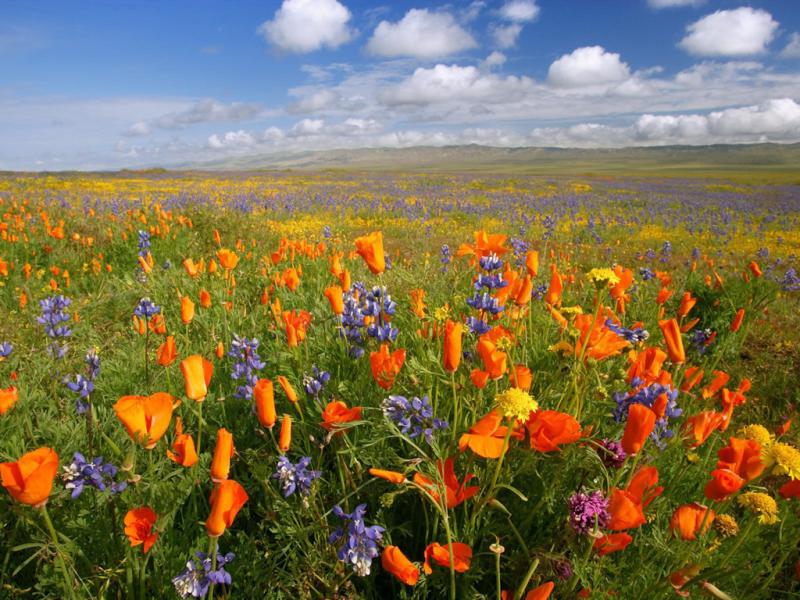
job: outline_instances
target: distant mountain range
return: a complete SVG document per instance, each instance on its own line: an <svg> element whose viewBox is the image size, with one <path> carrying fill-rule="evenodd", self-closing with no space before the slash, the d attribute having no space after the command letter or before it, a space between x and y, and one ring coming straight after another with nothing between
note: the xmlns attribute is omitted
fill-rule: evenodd
<svg viewBox="0 0 800 600"><path fill-rule="evenodd" d="M513 172L526 173L570 173L704 171L737 171L741 170L780 171L800 170L800 143L788 144L761 143L694 146L631 147L611 149L591 149L540 147L509 148L472 145L433 147L342 149L242 156L207 162L168 166L169 169L187 170L239 171L278 170L292 169L305 170L341 169L346 170L447 171Z"/></svg>

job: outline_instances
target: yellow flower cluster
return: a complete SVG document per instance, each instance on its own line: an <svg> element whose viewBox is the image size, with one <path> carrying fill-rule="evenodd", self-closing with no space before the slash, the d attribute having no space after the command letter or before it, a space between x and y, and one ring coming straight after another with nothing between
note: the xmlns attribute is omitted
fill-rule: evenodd
<svg viewBox="0 0 800 600"><path fill-rule="evenodd" d="M764 493L758 492L748 492L741 494L738 498L739 505L757 514L759 523L766 524L774 524L779 521L778 514L778 506L774 498Z"/></svg>
<svg viewBox="0 0 800 600"><path fill-rule="evenodd" d="M755 441L763 448L768 447L773 441L773 436L763 425L757 424L750 424L740 428L738 432L739 436L745 439Z"/></svg>
<svg viewBox="0 0 800 600"><path fill-rule="evenodd" d="M503 414L507 417L511 417L520 420L527 420L531 412L538 410L538 403L531 395L524 391L517 388L510 388L495 397L495 403Z"/></svg>
<svg viewBox="0 0 800 600"><path fill-rule="evenodd" d="M785 443L777 442L767 447L765 454L765 461L767 465L774 465L772 473L776 475L786 475L793 479L800 479L800 451L793 447Z"/></svg>

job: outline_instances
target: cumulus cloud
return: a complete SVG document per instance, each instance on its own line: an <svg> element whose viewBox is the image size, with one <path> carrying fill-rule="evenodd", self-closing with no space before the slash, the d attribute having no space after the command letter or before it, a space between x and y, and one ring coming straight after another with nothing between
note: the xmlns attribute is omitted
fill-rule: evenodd
<svg viewBox="0 0 800 600"><path fill-rule="evenodd" d="M272 20L264 22L257 30L268 42L283 51L294 53L309 53L325 47L334 49L349 41L356 33L347 25L351 18L351 13L345 6L336 0L283 0L281 7L277 10Z"/></svg>
<svg viewBox="0 0 800 600"><path fill-rule="evenodd" d="M687 27L687 34L678 45L691 54L705 56L744 56L765 53L767 45L771 42L779 25L767 11L749 7L743 7L733 10L719 10L698 20Z"/></svg>
<svg viewBox="0 0 800 600"><path fill-rule="evenodd" d="M196 102L184 110L169 113L147 121L140 121L133 123L123 134L132 137L149 134L153 129L165 129L169 130L182 129L192 125L204 123L229 122L247 121L258 117L264 109L259 104L235 102L230 104L224 104L212 99L207 99Z"/></svg>
<svg viewBox="0 0 800 600"><path fill-rule="evenodd" d="M696 7L704 4L706 0L648 0L648 3L651 8L657 9L677 7L687 6Z"/></svg>
<svg viewBox="0 0 800 600"><path fill-rule="evenodd" d="M506 62L507 58L503 53L495 50L488 55L482 62L482 64L485 68L490 69L503 65Z"/></svg>
<svg viewBox="0 0 800 600"><path fill-rule="evenodd" d="M526 22L534 20L538 16L540 9L534 0L510 0L501 7L500 13L503 18L510 21L519 22Z"/></svg>
<svg viewBox="0 0 800 600"><path fill-rule="evenodd" d="M213 149L219 149L229 147L254 146L255 140L252 135L242 130L228 132L222 135L213 134L208 139L208 146Z"/></svg>
<svg viewBox="0 0 800 600"><path fill-rule="evenodd" d="M780 55L781 57L790 59L795 58L800 58L800 33L795 32L790 35L789 41L782 51Z"/></svg>
<svg viewBox="0 0 800 600"><path fill-rule="evenodd" d="M608 52L601 46L581 47L569 54L565 54L550 65L548 73L548 84L558 88L576 88L623 82L631 77L630 67L621 60L619 54Z"/></svg>
<svg viewBox="0 0 800 600"><path fill-rule="evenodd" d="M449 12L433 12L426 9L410 9L399 22L381 21L374 31L367 44L367 51L373 55L385 57L409 57L431 59L443 57L476 47L477 43L471 35L458 24Z"/></svg>
<svg viewBox="0 0 800 600"><path fill-rule="evenodd" d="M512 47L516 44L518 38L522 30L522 26L517 23L512 23L507 25L493 25L491 28L491 33L495 44L499 47L505 49Z"/></svg>

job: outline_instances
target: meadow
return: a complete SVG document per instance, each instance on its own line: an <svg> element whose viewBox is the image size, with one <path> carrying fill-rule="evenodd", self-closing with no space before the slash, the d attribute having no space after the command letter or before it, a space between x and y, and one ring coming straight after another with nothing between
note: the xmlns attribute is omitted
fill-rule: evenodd
<svg viewBox="0 0 800 600"><path fill-rule="evenodd" d="M664 177L330 171L267 173L139 172L0 176L0 574L1 598L457 598L541 600L583 598L791 598L800 596L800 456L796 407L800 399L800 189L786 178L707 177L677 173Z"/></svg>

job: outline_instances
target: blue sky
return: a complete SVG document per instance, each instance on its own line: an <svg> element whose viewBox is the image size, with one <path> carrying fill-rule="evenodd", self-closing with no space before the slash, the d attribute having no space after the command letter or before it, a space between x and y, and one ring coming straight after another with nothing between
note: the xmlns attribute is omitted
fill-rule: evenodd
<svg viewBox="0 0 800 600"><path fill-rule="evenodd" d="M401 1L384 4L348 0L218 1L149 1L117 0L70 2L3 2L0 16L0 169L112 168L212 160L235 155L338 148L479 143L504 146L609 146L800 140L800 1L778 0L746 3L723 0L494 0L439 3Z"/></svg>

